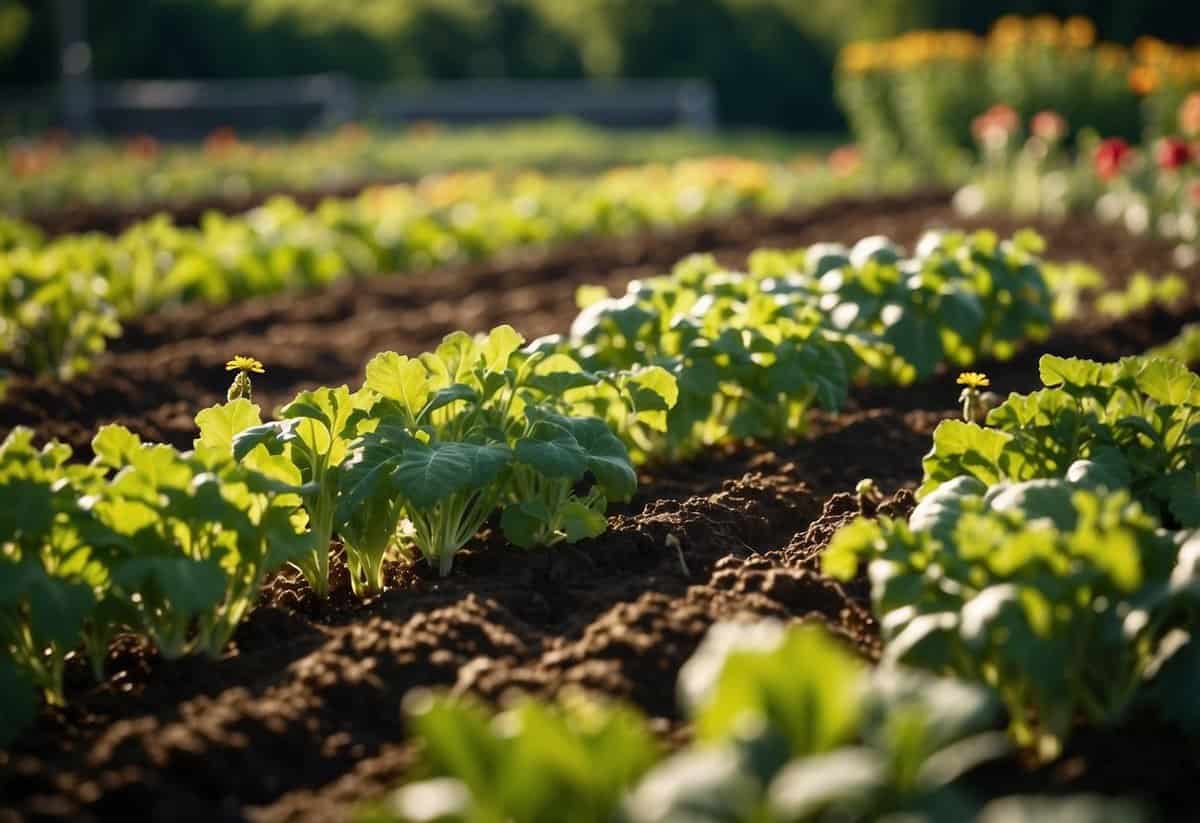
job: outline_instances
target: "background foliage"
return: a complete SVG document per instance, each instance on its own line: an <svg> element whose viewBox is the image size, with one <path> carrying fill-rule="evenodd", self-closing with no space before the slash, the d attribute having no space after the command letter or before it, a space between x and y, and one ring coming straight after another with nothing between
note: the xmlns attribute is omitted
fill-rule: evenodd
<svg viewBox="0 0 1200 823"><path fill-rule="evenodd" d="M131 0L88 4L97 78L246 77L341 71L365 82L417 81L471 77L706 77L717 87L723 121L812 130L839 128L843 123L830 90L837 47L853 39L886 37L917 28L948 27L983 31L1002 13L1091 16L1102 39L1127 43L1145 33L1177 42L1200 42L1200 5L1164 0L1099 0L698 0L358 0L349 4L322 0ZM53 84L57 75L55 4L46 0L0 0L0 85L17 89Z"/></svg>

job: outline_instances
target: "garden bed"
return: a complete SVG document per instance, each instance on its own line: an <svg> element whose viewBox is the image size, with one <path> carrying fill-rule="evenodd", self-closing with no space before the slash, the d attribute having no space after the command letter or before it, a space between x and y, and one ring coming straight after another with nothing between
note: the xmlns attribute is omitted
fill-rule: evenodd
<svg viewBox="0 0 1200 823"><path fill-rule="evenodd" d="M860 478L873 477L895 514L907 513L935 424L956 414L952 374L909 389L862 390L842 414L814 413L808 435L793 445L728 447L686 463L647 468L635 500L617 509L607 534L551 553L524 553L506 546L495 529L487 530L459 559L453 576L441 581L422 567L390 567L391 590L364 605L357 602L343 573L330 601L318 602L301 580L282 574L267 585L262 606L237 630L235 652L216 663L200 659L166 663L136 643L114 648L103 687L90 687L84 669L73 672L70 709L44 715L0 761L0 803L27 817L229 820L338 820L401 779L414 754L405 737L401 699L414 686L445 687L495 700L512 687L547 695L571 683L634 702L652 716L667 741L687 739L673 691L677 672L714 620L742 615L820 619L870 658L879 651L865 587L842 587L819 575L814 560L839 525L860 511L852 491ZM405 277L344 281L318 292L261 299L215 310L196 305L135 321L93 372L71 383L17 378L0 412L0 433L17 424L72 443L82 455L98 424L116 419L147 438L188 446L195 409L220 400L229 381L221 365L235 353L252 354L267 363L267 374L255 378L255 399L268 409L304 387L357 381L363 361L379 350L422 352L453 328L477 332L507 321L528 337L564 331L576 313L573 291L585 283L620 288L630 279L659 272L690 251L709 251L735 265L753 248L794 246L883 234L908 245L930 226L985 224L1007 233L1020 224L1008 219L962 222L938 193L903 198L842 201L800 214L743 218L663 236L585 242L544 254ZM1081 736L1053 771L1028 772L1011 760L976 777L999 790L1076 789L1151 796L1166 808L1184 808L1198 769L1169 736L1148 725L1144 740ZM1165 341L1200 315L1193 305L1173 312L1155 308L1116 322L1086 316L1006 364L981 364L1000 392L1029 390L1037 384L1036 355L1045 352L1112 359ZM1134 270L1169 271L1171 247L1080 219L1036 227L1048 238L1047 258L1091 262L1117 282ZM1196 285L1200 270L1181 272Z"/></svg>

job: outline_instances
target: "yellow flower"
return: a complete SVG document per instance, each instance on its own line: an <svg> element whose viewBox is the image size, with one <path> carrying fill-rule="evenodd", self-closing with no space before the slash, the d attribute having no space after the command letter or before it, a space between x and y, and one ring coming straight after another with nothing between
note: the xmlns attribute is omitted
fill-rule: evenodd
<svg viewBox="0 0 1200 823"><path fill-rule="evenodd" d="M1151 66L1139 65L1130 70L1128 78L1130 87L1136 94L1144 96L1152 93L1159 87L1159 72Z"/></svg>
<svg viewBox="0 0 1200 823"><path fill-rule="evenodd" d="M1064 26L1064 30L1067 42L1070 46L1079 49L1084 49L1090 47L1094 41L1095 35L1095 26L1086 18L1077 16L1069 17Z"/></svg>
<svg viewBox="0 0 1200 823"><path fill-rule="evenodd" d="M1029 26L1036 41L1046 45L1057 45L1060 39L1061 27L1059 20L1051 15L1038 15L1031 20Z"/></svg>
<svg viewBox="0 0 1200 823"><path fill-rule="evenodd" d="M852 74L860 74L870 71L880 64L878 46L865 42L852 42L842 49L840 56L841 65L846 71Z"/></svg>
<svg viewBox="0 0 1200 823"><path fill-rule="evenodd" d="M958 385L962 385L974 389L985 388L990 386L990 380L985 374L977 372L965 372L960 374L956 381Z"/></svg>
<svg viewBox="0 0 1200 823"><path fill-rule="evenodd" d="M226 363L226 370L243 372L264 373L264 366L259 360L248 356L238 355Z"/></svg>

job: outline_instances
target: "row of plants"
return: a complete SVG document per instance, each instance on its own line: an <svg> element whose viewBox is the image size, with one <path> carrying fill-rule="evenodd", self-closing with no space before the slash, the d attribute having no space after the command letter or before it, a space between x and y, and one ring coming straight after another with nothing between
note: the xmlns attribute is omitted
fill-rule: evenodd
<svg viewBox="0 0 1200 823"><path fill-rule="evenodd" d="M677 700L692 725L695 740L669 756L663 753L639 712L567 692L551 702L522 698L496 714L467 700L416 692L404 704L421 747L412 782L361 813L362 821L552 821L569 805L577 819L592 821L1022 821L1026 820L1139 821L1153 818L1130 802L1098 797L990 797L995 779L974 779L975 769L1002 760L1013 770L1027 753L1043 763L1053 761L1080 725L1114 728L1140 711L1190 735L1200 735L1195 697L1200 681L1200 654L1191 637L1200 606L1200 538L1195 537L1200 378L1173 360L1139 357L1107 364L1046 356L1040 366L1046 390L1013 396L990 412L986 424L948 420L936 432L919 504L908 519L862 517L838 531L822 559L825 572L848 581L867 571L884 641L884 656L874 670L815 625L717 624L679 674ZM962 381L967 416L980 415L985 377L968 373Z"/></svg>
<svg viewBox="0 0 1200 823"><path fill-rule="evenodd" d="M0 147L0 210L13 215L30 215L83 206L134 209L213 199L238 199L280 191L320 191L369 182L408 179L471 168L593 171L634 162L672 162L691 157L733 153L766 161L786 161L806 147L789 139L755 134L715 134L682 130L618 132L566 120L448 130L434 123L419 123L402 130L386 130L352 122L332 132L294 138L246 137L229 128L215 130L200 144L164 143L143 134L118 141L76 140L58 132L11 141Z"/></svg>
<svg viewBox="0 0 1200 823"><path fill-rule="evenodd" d="M361 388L325 387L302 392L265 421L251 399L252 375L263 367L251 358L235 358L228 402L197 414L198 436L191 451L141 442L123 427L107 426L96 435L91 464L76 464L61 443L35 450L29 430L15 430L0 452L0 496L9 515L0 522L4 586L0 591L7 690L27 685L8 731L33 710L32 686L60 703L64 662L81 648L99 677L112 636L129 632L148 638L168 657L200 651L217 655L255 602L264 576L288 564L300 570L318 597L329 592L331 540L341 540L355 593L366 596L382 590L386 557L422 560L447 575L457 553L492 517L511 545L534 549L593 537L605 530L607 501L628 499L636 487L635 461L675 457L728 438L781 438L799 433L811 402L835 408L845 401L852 380L907 381L930 374L941 361L967 362L981 355L1004 356L1048 327L1050 300L1030 233L1005 242L982 232L929 234L914 257L882 238L868 238L850 249L824 244L797 251L757 253L747 274L723 271L707 258L686 259L670 275L632 287L633 299L593 301L581 314L570 339L551 337L529 342L505 325L480 338L453 333L434 351L413 358L386 352L368 362ZM913 328L936 352L907 347Z"/></svg>
<svg viewBox="0 0 1200 823"><path fill-rule="evenodd" d="M1194 90L1171 112L1173 120L1153 137L1136 144L1091 128L1081 133L1073 146L1066 143L1067 121L1053 109L1035 114L1025 130L1017 113L1007 105L997 105L983 114L977 132L981 160L955 198L956 207L966 215L989 211L1008 211L1018 215L1059 217L1076 212L1090 213L1107 223L1116 223L1132 233L1158 235L1176 244L1176 263L1190 267L1200 259L1200 91Z"/></svg>
<svg viewBox="0 0 1200 823"><path fill-rule="evenodd" d="M870 667L821 627L763 623L716 623L678 675L677 700L694 728L694 742L671 754L663 752L644 717L635 710L568 692L551 701L517 700L497 714L468 701L415 692L404 705L421 748L413 782L359 812L360 823L477 823L512 820L546 823L561 820L564 807L581 823L664 823L781 823L900 820L933 823L1069 820L1085 823L1132 823L1149 819L1133 804L1090 796L988 798L969 784L971 771L1012 754L1007 737L996 730L1001 707L988 689L903 666Z"/></svg>
<svg viewBox="0 0 1200 823"><path fill-rule="evenodd" d="M1024 121L1044 109L1059 112L1072 127L1088 126L1102 133L1129 139L1160 136L1172 130L1174 113L1186 94L1200 84L1200 51L1168 44L1152 38L1141 38L1130 48L1096 41L1094 24L1078 16L1063 21L1045 15L1032 18L1004 17L984 36L958 31L916 31L887 41L850 43L840 54L835 90L860 145L875 162L884 163L897 154L909 156L949 179L958 179L970 166L973 118L993 104L1006 104Z"/></svg>
<svg viewBox="0 0 1200 823"><path fill-rule="evenodd" d="M704 254L687 258L666 275L630 283L624 296L614 298L601 289L584 288L577 297L582 309L566 338L549 338L540 345L573 352L587 368L624 369L640 365L657 365L676 377L679 394L663 432L631 431L626 438L644 454L678 459L730 438L778 439L800 432L809 406L839 409L853 383L871 382L902 385L931 376L943 363L967 366L982 357L1007 358L1024 342L1042 339L1050 332L1054 305L1045 264L1037 256L1044 246L1037 234L1025 230L1004 241L989 230L969 233L934 231L922 236L911 254L883 236L866 238L851 247L826 242L795 251L761 250L750 256L746 272L729 271Z"/></svg>
<svg viewBox="0 0 1200 823"><path fill-rule="evenodd" d="M593 537L605 530L607 501L629 499L638 480L626 447L604 421L586 410L660 427L675 395L672 377L654 366L622 372L587 373L570 357L522 349L523 338L505 325L481 337L453 333L434 351L415 358L384 352L368 362L362 387L353 393L345 386L302 392L265 423L251 397L251 375L263 369L253 358L236 357L228 402L197 413L198 437L189 451L143 441L121 426L107 425L95 435L91 463L72 462L70 448L55 441L36 449L31 431L18 427L0 447L0 642L6 653L0 660L0 737L8 738L31 719L39 691L51 706L63 703L63 673L69 658L81 653L101 680L110 643L119 633L145 637L167 658L196 653L218 656L257 601L264 578L288 564L300 570L318 596L328 594L331 542L336 534L344 545L354 591L365 596L382 590L385 555L421 558L445 576L458 552L494 514L510 544L529 549Z"/></svg>
<svg viewBox="0 0 1200 823"><path fill-rule="evenodd" d="M1013 737L1044 760L1054 759L1080 725L1115 729L1135 716L1193 735L1200 734L1195 696L1200 685L1200 645L1192 638L1200 606L1200 493L1200 378L1176 360L1143 356L1108 363L1044 356L1039 364L1044 389L1025 395L1014 394L983 417L981 404L964 403L977 419L940 423L924 466L920 503L908 519L859 519L837 534L822 559L825 572L849 580L866 568L885 643L884 658L990 687L1005 705ZM980 391L980 381L968 381L965 400Z"/></svg>
<svg viewBox="0 0 1200 823"><path fill-rule="evenodd" d="M426 179L418 184L373 188L351 199L329 199L309 212L288 198L278 198L240 217L209 213L199 227L178 227L163 215L137 224L115 238L90 233L38 242L35 231L14 222L0 225L0 357L17 371L53 374L66 380L86 368L119 332L121 320L175 304L198 300L216 304L242 298L323 284L341 277L415 271L449 263L484 259L523 248L542 247L580 237L619 234L678 226L703 217L722 216L745 210L771 211L853 187L853 180L731 158L618 168L595 178L466 173Z"/></svg>

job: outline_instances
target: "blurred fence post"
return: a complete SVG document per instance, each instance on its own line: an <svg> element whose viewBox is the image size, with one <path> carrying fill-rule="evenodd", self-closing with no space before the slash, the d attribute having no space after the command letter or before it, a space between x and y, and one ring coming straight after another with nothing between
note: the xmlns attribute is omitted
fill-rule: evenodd
<svg viewBox="0 0 1200 823"><path fill-rule="evenodd" d="M60 64L62 91L62 112L64 124L71 132L80 133L91 131L93 124L93 99L91 73L92 53L87 39L86 0L57 0L60 40Z"/></svg>

